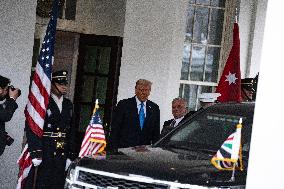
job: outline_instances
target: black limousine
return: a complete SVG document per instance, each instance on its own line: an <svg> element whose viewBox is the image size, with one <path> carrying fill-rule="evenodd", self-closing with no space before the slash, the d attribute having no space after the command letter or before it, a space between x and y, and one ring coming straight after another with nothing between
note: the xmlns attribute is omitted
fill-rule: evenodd
<svg viewBox="0 0 284 189"><path fill-rule="evenodd" d="M84 158L69 168L65 186L66 189L166 189L194 189L198 188L233 189L245 189L250 142L252 128L254 109L254 102L249 103L220 103L199 111L191 116L182 124L152 146L147 146L119 149L118 153L114 154L108 153L105 158L98 160L88 158ZM242 152L243 170L227 171L219 170L212 165L211 160L228 136L236 130L236 126L241 117L243 122L241 146Z"/></svg>

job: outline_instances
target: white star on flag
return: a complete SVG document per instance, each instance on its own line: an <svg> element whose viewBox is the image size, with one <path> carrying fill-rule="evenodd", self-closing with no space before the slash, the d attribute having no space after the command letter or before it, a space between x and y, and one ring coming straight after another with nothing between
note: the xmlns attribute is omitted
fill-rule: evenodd
<svg viewBox="0 0 284 189"><path fill-rule="evenodd" d="M236 76L236 73L233 74L229 72L229 74L225 76L226 78L226 80L224 80L229 82L229 85L233 84L232 83L236 84L236 80L239 78L236 78L235 74Z"/></svg>

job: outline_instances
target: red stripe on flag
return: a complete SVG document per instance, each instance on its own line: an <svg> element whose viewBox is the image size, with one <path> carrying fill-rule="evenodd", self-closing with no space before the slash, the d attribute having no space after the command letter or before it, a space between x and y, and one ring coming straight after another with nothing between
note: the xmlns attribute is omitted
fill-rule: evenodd
<svg viewBox="0 0 284 189"><path fill-rule="evenodd" d="M34 94L30 92L29 99L30 105L33 106L36 111L40 115L42 119L45 119L46 111L41 107L39 102L37 98L33 95Z"/></svg>
<svg viewBox="0 0 284 189"><path fill-rule="evenodd" d="M44 98L44 103L46 108L48 106L49 98L49 94L46 90L46 89L41 80L37 72L35 72L33 81L35 82L35 83L38 87L41 94Z"/></svg>
<svg viewBox="0 0 284 189"><path fill-rule="evenodd" d="M234 138L234 136L231 137L226 139L226 141L229 140L233 140Z"/></svg>
<svg viewBox="0 0 284 189"><path fill-rule="evenodd" d="M27 121L29 126L31 129L37 136L42 137L43 133L43 131L34 121L26 109L25 108L25 113L26 121Z"/></svg>

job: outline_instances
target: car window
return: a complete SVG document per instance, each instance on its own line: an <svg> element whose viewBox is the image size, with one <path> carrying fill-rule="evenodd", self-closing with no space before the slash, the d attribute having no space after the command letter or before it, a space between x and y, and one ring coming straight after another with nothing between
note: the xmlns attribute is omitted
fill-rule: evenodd
<svg viewBox="0 0 284 189"><path fill-rule="evenodd" d="M175 132L169 139L168 142L169 143L179 144L184 146L186 145L190 147L194 147L199 146L205 148L210 148L215 150L219 149L222 144L227 138L231 134L236 131L236 126L238 123L241 116L222 114L210 113L200 114L202 115L197 116ZM248 124L247 117L242 116L243 122L242 137L243 144L247 144L244 150L248 150L248 145L250 138L251 124Z"/></svg>

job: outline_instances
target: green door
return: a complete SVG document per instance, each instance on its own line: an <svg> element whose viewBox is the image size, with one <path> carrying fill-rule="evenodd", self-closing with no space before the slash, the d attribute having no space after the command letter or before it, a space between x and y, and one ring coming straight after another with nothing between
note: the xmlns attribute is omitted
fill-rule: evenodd
<svg viewBox="0 0 284 189"><path fill-rule="evenodd" d="M102 119L106 135L108 136L112 110L117 101L117 94L119 74L122 42L122 38L118 37L87 35L80 35L79 55L78 60L75 89L74 102L76 125L78 127L79 137L79 142L80 144L84 135L86 128L89 123L95 103L96 99L99 99L100 115Z"/></svg>

